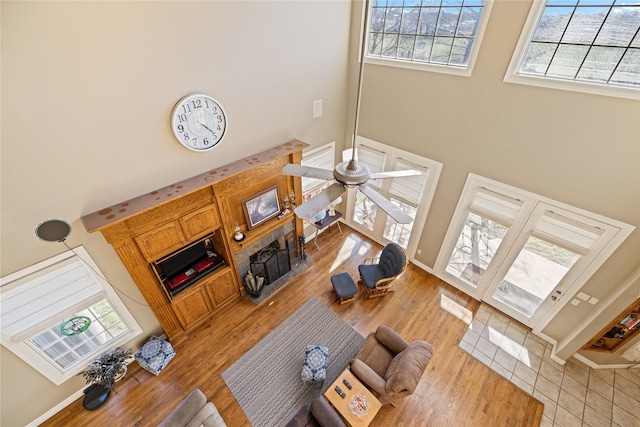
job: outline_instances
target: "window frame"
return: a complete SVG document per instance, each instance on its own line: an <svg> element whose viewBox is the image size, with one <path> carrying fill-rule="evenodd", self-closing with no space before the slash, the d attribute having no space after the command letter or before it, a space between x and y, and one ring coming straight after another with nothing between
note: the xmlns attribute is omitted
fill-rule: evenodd
<svg viewBox="0 0 640 427"><path fill-rule="evenodd" d="M480 48L482 41L489 19L494 0L485 0L482 15L480 19L467 66L462 66L411 61L394 58L389 58L373 57L369 56L370 25L371 21L371 9L373 6L373 2L363 2L363 15L368 17L361 27L360 48L364 50L364 62L369 64L386 66L430 72L440 73L468 77L472 75L473 70ZM368 4L370 9L368 12L364 9ZM362 44L363 38L365 42L363 47ZM365 38L363 32L367 32Z"/></svg>
<svg viewBox="0 0 640 427"><path fill-rule="evenodd" d="M434 160L381 142L357 135L355 142L357 153L361 152L363 148L380 153L382 162L381 171L391 171L396 170L396 161L399 159L410 162L423 170L424 176L419 202L416 208L416 216L413 221L411 231L406 250L409 260L414 258L433 200L444 164ZM348 188L346 195L346 206L344 218L344 222L352 228L383 245L389 243L384 232L386 221L376 219L373 230L366 227L353 219L358 192L356 188ZM371 180L366 184L371 186L388 199L394 196L388 192L392 179ZM351 157L350 148L342 152L343 161ZM387 218L388 216L384 211L379 210L381 217ZM376 172L373 168L370 172Z"/></svg>
<svg viewBox="0 0 640 427"><path fill-rule="evenodd" d="M486 270L487 282L492 281L510 268L521 248L520 241L525 242L532 230L527 227L534 212L545 206L556 209L568 218L580 217L583 222L603 230L603 234L584 259L584 268L575 270L563 280L563 295L543 317L534 319L537 323L529 326L536 332L542 331L547 324L566 306L592 276L609 258L635 229L635 226L592 212L554 200L538 194L475 174L469 173L460 196L435 262L433 274L465 293L483 301L483 295L490 286L472 288L468 284L446 270L468 214L471 210L471 203L479 187L521 201L523 205L510 227L492 261L493 265ZM527 320L519 319L518 313L514 311L508 314L526 324Z"/></svg>
<svg viewBox="0 0 640 427"><path fill-rule="evenodd" d="M55 384L59 385L76 375L100 353L107 351L124 344L142 333L142 329L108 282L94 261L83 246L80 246L35 264L10 275L0 278L0 287L8 286L12 283L28 277L32 275L36 275L43 270L72 258L77 258L82 262L89 273L94 279L105 291L105 298L127 327L129 331L84 356L73 363L68 368L63 368L56 364L54 360L46 357L29 342L30 339L50 329L52 325L63 320L53 319L50 324L18 342L6 336L2 332L1 342L3 346L12 352ZM85 308L86 310L97 303L89 303Z"/></svg>
<svg viewBox="0 0 640 427"><path fill-rule="evenodd" d="M578 92L591 94L640 100L640 88L627 87L604 84L595 82L591 82L563 79L545 76L538 76L518 73L520 68L547 3L547 1L533 1L526 21L506 72L503 81L507 83L521 84L525 85Z"/></svg>

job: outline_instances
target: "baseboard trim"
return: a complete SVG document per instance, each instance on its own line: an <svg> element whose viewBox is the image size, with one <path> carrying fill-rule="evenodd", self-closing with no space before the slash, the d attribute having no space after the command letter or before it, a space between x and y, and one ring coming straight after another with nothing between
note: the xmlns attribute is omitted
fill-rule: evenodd
<svg viewBox="0 0 640 427"><path fill-rule="evenodd" d="M430 274L435 275L432 269L426 265L414 259L411 259L410 262Z"/></svg>
<svg viewBox="0 0 640 427"><path fill-rule="evenodd" d="M592 361L579 353L574 353L573 357L578 360L585 364L591 368L596 369L623 369L636 368L640 368L640 366L637 364L622 364L600 365Z"/></svg>

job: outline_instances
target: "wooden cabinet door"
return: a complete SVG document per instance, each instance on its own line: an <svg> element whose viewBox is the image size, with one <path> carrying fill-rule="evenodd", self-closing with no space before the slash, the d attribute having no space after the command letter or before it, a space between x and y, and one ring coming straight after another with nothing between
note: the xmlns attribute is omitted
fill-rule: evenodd
<svg viewBox="0 0 640 427"><path fill-rule="evenodd" d="M207 286L212 300L216 308L230 301L238 295L238 290L230 270L227 271L219 276Z"/></svg>
<svg viewBox="0 0 640 427"><path fill-rule="evenodd" d="M135 240L145 257L149 261L153 261L164 255L168 254L182 247L185 243L185 238L178 221L172 221L136 237Z"/></svg>
<svg viewBox="0 0 640 427"><path fill-rule="evenodd" d="M208 296L204 287L200 287L177 301L173 303L174 310L178 319L185 330L194 326L207 317L213 310Z"/></svg>
<svg viewBox="0 0 640 427"><path fill-rule="evenodd" d="M203 236L220 227L220 222L216 206L217 205L213 204L204 207L181 217L180 221L187 239L191 239Z"/></svg>

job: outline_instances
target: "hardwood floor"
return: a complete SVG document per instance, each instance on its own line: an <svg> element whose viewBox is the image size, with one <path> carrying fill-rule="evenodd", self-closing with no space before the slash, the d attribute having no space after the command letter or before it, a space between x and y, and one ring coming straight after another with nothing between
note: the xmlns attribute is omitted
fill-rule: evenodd
<svg viewBox="0 0 640 427"><path fill-rule="evenodd" d="M314 295L364 336L383 323L391 327L407 340L422 339L431 343L436 350L416 393L398 402L396 409L389 405L383 406L371 426L539 426L543 405L456 346L468 325L463 319L477 310L480 303L412 264L395 283L396 291L382 298L367 299L362 289L352 304L339 305L330 285L330 275L345 271L357 278L357 266L365 257L379 255L381 246L343 225L343 236L335 226L319 236L320 251L312 244L307 244L307 253L313 264L259 307L242 299L224 308L211 322L190 335L189 339L175 346L177 356L157 378L134 363L129 368L140 382L129 375L119 384L105 406L95 411L84 410L79 399L41 425L48 426L150 426L158 424L192 389L198 387L214 403L229 426L248 426L249 422L220 376L226 369Z"/></svg>

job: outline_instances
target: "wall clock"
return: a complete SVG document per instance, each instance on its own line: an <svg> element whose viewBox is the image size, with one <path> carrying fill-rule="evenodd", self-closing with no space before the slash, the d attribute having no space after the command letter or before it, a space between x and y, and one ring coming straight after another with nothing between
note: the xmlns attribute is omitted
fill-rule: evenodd
<svg viewBox="0 0 640 427"><path fill-rule="evenodd" d="M171 127L174 135L182 145L191 150L200 152L209 150L216 146L223 138L225 134L227 126L227 119L223 107L213 98L204 94L191 94L184 97L178 101L173 109L171 117Z"/></svg>

